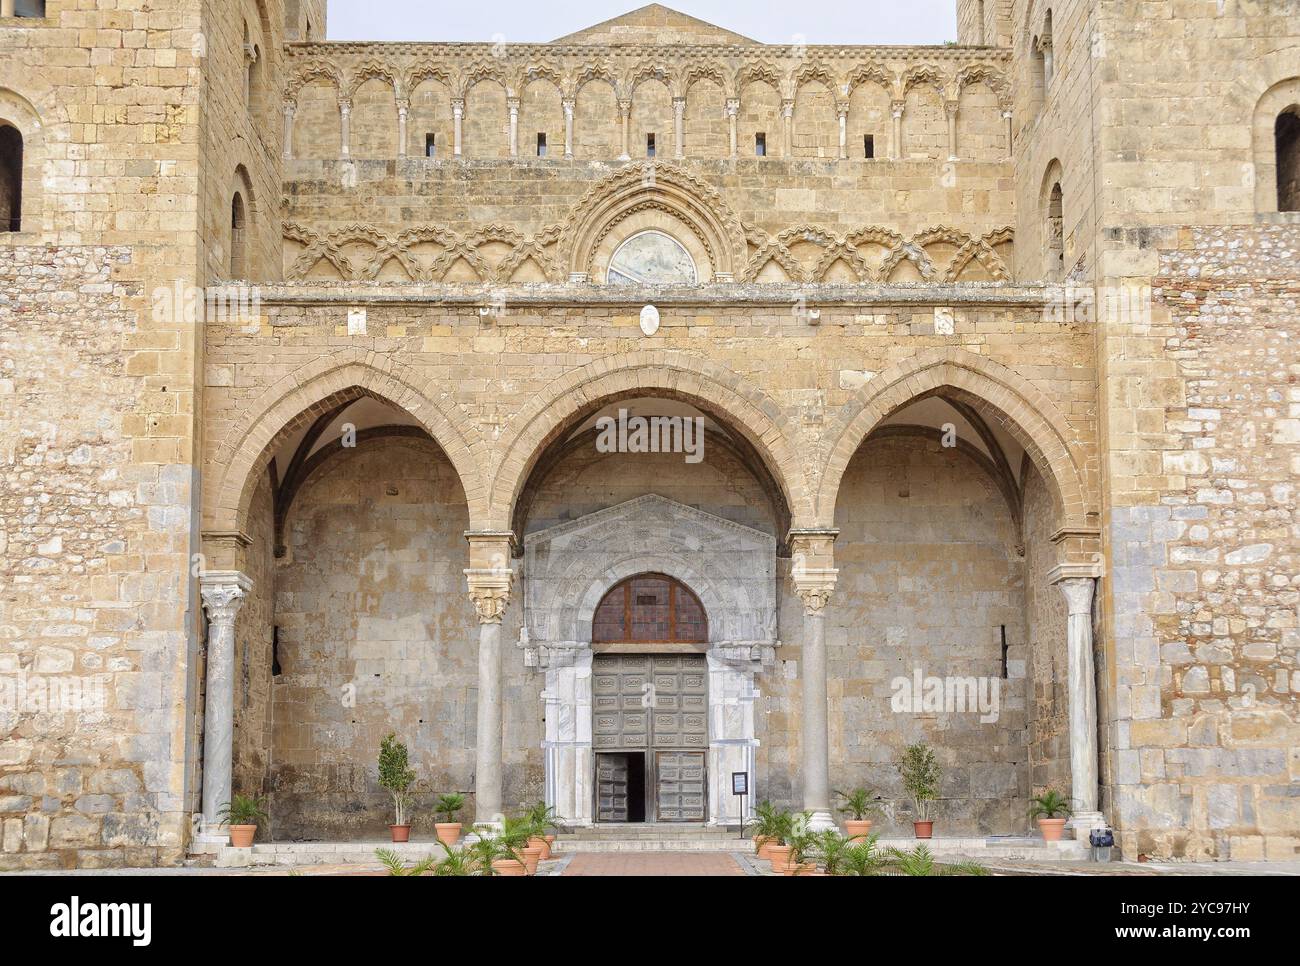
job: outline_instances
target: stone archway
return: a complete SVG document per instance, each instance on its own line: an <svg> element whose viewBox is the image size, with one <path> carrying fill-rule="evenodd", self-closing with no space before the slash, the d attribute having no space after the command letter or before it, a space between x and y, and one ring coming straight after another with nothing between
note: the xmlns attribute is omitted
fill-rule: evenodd
<svg viewBox="0 0 1300 966"><path fill-rule="evenodd" d="M504 531L510 528L514 508L531 473L551 443L556 440L579 419L611 401L633 395L654 396L681 399L718 418L749 444L772 476L785 501L795 526L807 526L813 519L813 501L797 454L803 447L800 432L775 401L734 372L716 364L678 353L653 351L624 354L574 370L553 381L513 418L507 429L511 436L495 467L488 504L491 509L488 530Z"/></svg>
<svg viewBox="0 0 1300 966"><path fill-rule="evenodd" d="M744 771L753 787L755 756L755 674L774 661L776 638L776 540L772 536L655 495L648 495L530 535L525 539L525 630L521 642L526 664L545 672L545 799L568 824L592 825L595 771L592 713L592 618L608 590L634 575L650 572L664 574L686 586L697 596L708 618L708 823L733 824L749 816L741 813L727 783L731 773Z"/></svg>
<svg viewBox="0 0 1300 966"><path fill-rule="evenodd" d="M870 382L854 401L845 406L828 436L832 446L817 492L818 520L832 521L840 482L851 459L867 436L892 413L913 400L944 390L1002 425L1018 441L1052 488L1060 528L1083 528L1090 525L1087 518L1095 509L1085 486L1085 460L1064 417L1045 395L1007 367L961 350L949 349L923 353L906 363L890 367Z"/></svg>
<svg viewBox="0 0 1300 966"><path fill-rule="evenodd" d="M248 416L230 432L204 465L217 468L216 484L204 489L204 532L211 534L243 534L255 484L273 455L273 442L287 437L349 396L369 395L388 402L414 416L447 455L459 475L470 509L471 520L482 514L486 488L482 482L478 453L484 446L472 424L457 410L434 403L433 386L423 386L417 376L389 358L362 358L365 354L350 350L291 373L269 388L248 409Z"/></svg>

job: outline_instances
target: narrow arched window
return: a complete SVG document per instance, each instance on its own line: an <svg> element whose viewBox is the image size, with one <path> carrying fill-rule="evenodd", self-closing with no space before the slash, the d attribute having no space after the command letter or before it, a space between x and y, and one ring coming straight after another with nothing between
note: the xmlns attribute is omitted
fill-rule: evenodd
<svg viewBox="0 0 1300 966"><path fill-rule="evenodd" d="M1274 128L1278 206L1278 211L1300 211L1300 109L1291 108L1278 115Z"/></svg>
<svg viewBox="0 0 1300 966"><path fill-rule="evenodd" d="M1047 268L1049 277L1060 280L1064 274L1063 208L1061 184L1058 182L1053 184L1049 196L1046 223Z"/></svg>
<svg viewBox="0 0 1300 966"><path fill-rule="evenodd" d="M42 18L46 16L46 0L16 0L15 4L14 15L17 17L25 17Z"/></svg>
<svg viewBox="0 0 1300 966"><path fill-rule="evenodd" d="M13 126L0 124L0 230L18 233L21 229L22 179L24 146L21 133Z"/></svg>
<svg viewBox="0 0 1300 966"><path fill-rule="evenodd" d="M236 193L233 198L231 208L231 236L229 266L229 275L231 279L241 279L245 277L246 261L246 214L244 201L240 193Z"/></svg>
<svg viewBox="0 0 1300 966"><path fill-rule="evenodd" d="M703 643L708 641L707 619L703 606L693 592L679 581L663 574L647 573L624 580L605 594L593 615L592 630L592 643Z"/></svg>

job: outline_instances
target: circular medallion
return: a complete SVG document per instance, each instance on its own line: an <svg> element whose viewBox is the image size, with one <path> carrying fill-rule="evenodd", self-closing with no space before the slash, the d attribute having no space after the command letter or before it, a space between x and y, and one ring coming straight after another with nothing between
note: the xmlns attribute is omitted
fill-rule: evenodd
<svg viewBox="0 0 1300 966"><path fill-rule="evenodd" d="M657 331L660 324L660 314L657 308L653 305L645 305L641 311L640 316L640 327L643 333L647 336L653 336Z"/></svg>

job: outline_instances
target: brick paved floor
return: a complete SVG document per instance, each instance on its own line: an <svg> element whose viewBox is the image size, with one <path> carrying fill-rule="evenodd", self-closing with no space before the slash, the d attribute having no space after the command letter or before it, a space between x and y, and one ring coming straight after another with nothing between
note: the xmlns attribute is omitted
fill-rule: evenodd
<svg viewBox="0 0 1300 966"><path fill-rule="evenodd" d="M577 853L562 874L566 876L739 876L745 873L732 857L725 853L700 853L678 852L640 853L617 852L613 853Z"/></svg>

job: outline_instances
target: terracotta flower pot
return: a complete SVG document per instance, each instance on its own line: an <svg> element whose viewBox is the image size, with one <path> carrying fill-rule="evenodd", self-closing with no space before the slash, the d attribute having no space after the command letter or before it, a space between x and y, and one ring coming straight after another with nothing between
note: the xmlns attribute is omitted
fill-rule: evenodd
<svg viewBox="0 0 1300 966"><path fill-rule="evenodd" d="M845 827L846 835L850 841L865 841L869 836L873 821L869 820L845 820Z"/></svg>
<svg viewBox="0 0 1300 966"><path fill-rule="evenodd" d="M529 845L517 850L523 862L526 869L527 875L535 875L536 873L542 852L541 847L535 845L530 841Z"/></svg>
<svg viewBox="0 0 1300 966"><path fill-rule="evenodd" d="M253 844L254 837L257 829L257 825L230 825L229 829L232 847L241 848L250 848Z"/></svg>
<svg viewBox="0 0 1300 966"><path fill-rule="evenodd" d="M1043 838L1045 842L1055 842L1061 840L1064 826L1067 820L1066 818L1039 818L1038 822Z"/></svg>
<svg viewBox="0 0 1300 966"><path fill-rule="evenodd" d="M492 862L492 866L497 875L504 876L523 876L527 875L527 870L523 863L512 859L499 859Z"/></svg>
<svg viewBox="0 0 1300 966"><path fill-rule="evenodd" d="M773 872L780 874L786 874L785 872L792 849L789 845L768 844L766 847Z"/></svg>
<svg viewBox="0 0 1300 966"><path fill-rule="evenodd" d="M804 863L793 872L793 876L827 876L826 872L815 864L811 863Z"/></svg>
<svg viewBox="0 0 1300 966"><path fill-rule="evenodd" d="M545 837L537 836L529 837L528 843L529 847L536 847L539 851L539 857L540 861L547 861L550 857L550 845Z"/></svg>
<svg viewBox="0 0 1300 966"><path fill-rule="evenodd" d="M556 840L556 834L548 834L543 837L547 845L545 856L546 859L550 859L554 852L554 847Z"/></svg>
<svg viewBox="0 0 1300 966"><path fill-rule="evenodd" d="M439 841L450 847L455 845L459 840L462 829L462 823L435 823L436 835Z"/></svg>
<svg viewBox="0 0 1300 966"><path fill-rule="evenodd" d="M389 825L392 843L405 843L409 841L411 826L409 823L404 825Z"/></svg>
<svg viewBox="0 0 1300 966"><path fill-rule="evenodd" d="M914 821L914 830L915 838L920 839L931 839L933 835L933 831L934 821Z"/></svg>
<svg viewBox="0 0 1300 966"><path fill-rule="evenodd" d="M768 851L772 838L765 836L756 836L753 840L755 848L756 857L760 859L771 859Z"/></svg>

